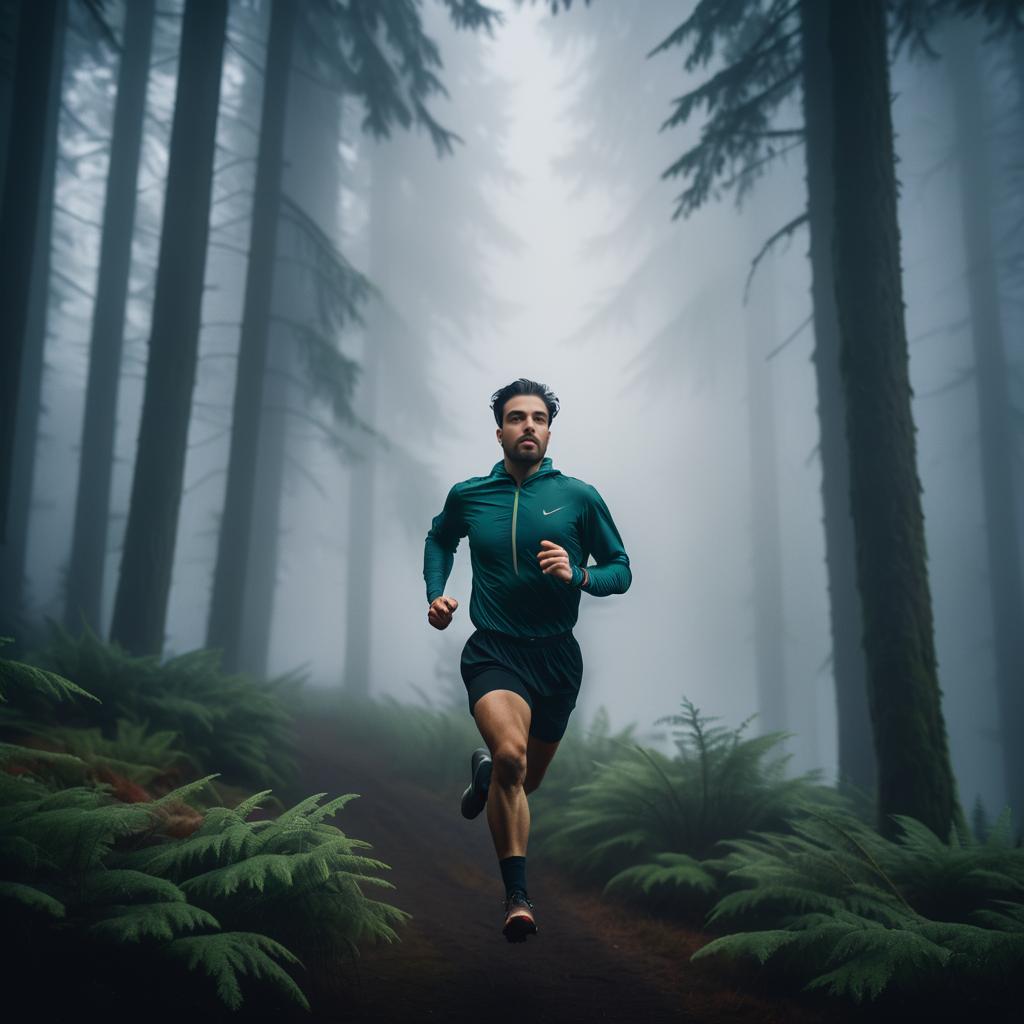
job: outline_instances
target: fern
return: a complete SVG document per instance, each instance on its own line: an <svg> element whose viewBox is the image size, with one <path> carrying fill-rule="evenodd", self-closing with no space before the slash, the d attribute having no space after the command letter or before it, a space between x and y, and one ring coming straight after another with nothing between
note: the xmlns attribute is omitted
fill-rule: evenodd
<svg viewBox="0 0 1024 1024"><path fill-rule="evenodd" d="M772 756L783 734L746 738L742 735L749 719L733 731L713 724L717 720L702 716L692 702L683 699L683 714L657 720L683 728L675 733L676 757L634 744L619 744L613 759L593 762L585 780L574 786L568 803L533 827L534 841L578 876L639 899L668 901L673 909L704 906L715 893L723 867L713 856L720 843L765 828L785 828L788 819L814 808L841 807L839 796L819 783L816 772L792 780L784 777L785 756Z"/></svg>
<svg viewBox="0 0 1024 1024"><path fill-rule="evenodd" d="M289 963L299 963L299 959L277 941L256 933L236 932L224 932L219 934L175 939L166 947L170 956L182 959L190 971L202 970L215 981L217 995L231 1010L238 1010L243 1001L239 977L247 975L268 980L283 990L297 1003L308 1011L310 1007L305 995L291 977L275 961L272 956Z"/></svg>
<svg viewBox="0 0 1024 1024"><path fill-rule="evenodd" d="M876 999L884 993L918 996L937 994L997 1000L1020 988L1019 964L1024 958L1024 906L1021 902L1024 851L1006 845L1007 825L990 831L984 843L954 834L945 843L914 819L899 816L900 835L891 842L853 816L814 814L792 822L790 836L764 834L724 843L728 852L718 863L730 891L721 897L707 918L713 926L744 930L713 941L694 954L694 959L716 955L751 956L803 981L807 989L818 989L858 1002Z"/></svg>
<svg viewBox="0 0 1024 1024"><path fill-rule="evenodd" d="M685 900L694 893L709 894L715 892L717 879L697 861L685 854L673 853L661 853L655 855L653 863L639 864L618 873L610 878L603 888L605 893L621 892L634 895L655 896L663 903L675 903L681 894Z"/></svg>
<svg viewBox="0 0 1024 1024"><path fill-rule="evenodd" d="M0 702L7 702L7 693L11 690L36 694L48 699L60 701L83 697L99 702L99 698L61 675L26 663L0 658ZM0 647L11 642L10 638L0 636Z"/></svg>
<svg viewBox="0 0 1024 1024"><path fill-rule="evenodd" d="M57 715L37 701L26 708L42 728L86 726L100 729L104 736L113 736L119 719L149 724L154 734L176 733L181 747L189 753L197 770L205 771L212 767L243 780L274 786L293 783L296 770L292 713L290 709L301 681L289 674L264 682L221 671L219 651L195 650L161 662L156 655L133 657L114 644L106 644L86 628L78 638L53 622L49 646L30 655L35 665L70 679L98 696L103 705L84 722L82 712L73 706Z"/></svg>
<svg viewBox="0 0 1024 1024"><path fill-rule="evenodd" d="M71 771L79 782L91 765L161 771L176 759L173 731L148 732L148 722L117 719L117 735L110 740L94 727L49 727L47 740L78 750L84 757L12 744L0 745L0 821L0 899L8 927L30 937L7 963L26 992L42 990L40 973L51 960L61 959L78 1007L90 992L125 990L120 970L153 984L169 960L214 979L216 992L233 1010L243 1005L242 977L259 980L308 1010L305 995L282 965L302 964L292 949L308 948L356 954L361 941L395 941L408 913L364 895L364 887L395 888L376 873L388 865L358 852L371 844L347 836L326 821L356 796L349 793L321 803L326 794L316 794L283 811L278 820L248 820L272 794L267 789L240 800L235 808L209 807L192 835L176 840L162 832L170 817L197 801L212 788L213 774L184 784L156 800L129 805L113 801L106 785L63 785L58 773ZM31 706L33 698L52 699L45 677L20 674L19 704ZM107 668L119 657L96 644L88 655ZM209 658L187 659L184 674L204 674ZM113 755L153 759L153 766ZM247 745L248 756L258 756L259 744Z"/></svg>
<svg viewBox="0 0 1024 1024"><path fill-rule="evenodd" d="M112 905L106 909L104 916L89 926L90 933L118 944L138 943L146 939L161 941L171 941L183 932L219 930L219 924L216 918L207 911L183 901L177 902L142 903L125 906Z"/></svg>
<svg viewBox="0 0 1024 1024"><path fill-rule="evenodd" d="M66 914L66 909L63 903L47 892L35 886L17 882L0 881L0 901L19 904L33 912L41 912L53 918L63 918Z"/></svg>

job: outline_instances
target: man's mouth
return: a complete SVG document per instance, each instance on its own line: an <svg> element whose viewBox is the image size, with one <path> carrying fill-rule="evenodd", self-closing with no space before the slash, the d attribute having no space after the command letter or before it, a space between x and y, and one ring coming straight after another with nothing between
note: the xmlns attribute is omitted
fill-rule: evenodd
<svg viewBox="0 0 1024 1024"><path fill-rule="evenodd" d="M520 442L520 444L535 444L535 441L525 439Z"/></svg>

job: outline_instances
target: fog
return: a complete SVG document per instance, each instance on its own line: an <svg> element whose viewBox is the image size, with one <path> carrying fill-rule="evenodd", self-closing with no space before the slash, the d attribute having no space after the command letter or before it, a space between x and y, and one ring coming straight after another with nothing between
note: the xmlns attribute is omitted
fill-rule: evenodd
<svg viewBox="0 0 1024 1024"><path fill-rule="evenodd" d="M469 545L462 540L445 591L461 603L449 629L430 628L422 575L424 538L452 483L488 473L501 456L489 396L520 376L547 384L561 401L547 453L556 468L597 487L619 527L634 577L626 594L582 599L576 629L586 672L573 722L586 725L603 705L617 730L632 722L651 744L672 748L658 717L676 713L684 696L731 728L761 710L753 731L773 716L759 705L759 621L780 651L791 773L819 768L828 782L837 779L837 711L832 669L807 226L780 240L750 269L763 244L806 207L805 157L799 146L770 164L738 205L732 190L673 220L683 183L661 173L700 137L701 118L661 131L675 99L707 78L707 69L685 70L680 49L646 57L686 16L672 3L616 5L601 1L552 15L548 5L504 3L494 36L453 29L441 4L423 5L424 28L438 43L447 93L428 100L432 117L462 138L440 157L422 126L375 141L361 127L364 105L293 73L283 189L384 296L336 336L341 354L367 369L353 391L353 408L377 434L331 419L329 403L301 390L299 362L275 327L270 351L288 413L268 674L301 669L315 688L343 687L353 601L369 606L369 692L468 708L458 670L460 652L471 631ZM939 681L960 800L997 810L1005 803L978 427L950 85L944 66L903 49L891 64L905 312ZM232 4L220 99L218 166L189 442L166 626L165 656L204 646L226 473L261 86L253 63L266 39L267 6ZM69 559L106 159L116 86L116 61L69 56L65 60L45 364L26 560L30 619L64 618L63 581ZM110 628L139 427L174 90L181 4L168 4L160 13L150 76L116 441L101 632ZM1003 172L1020 152L1019 107L995 46L964 26L978 57L990 102L999 245L1019 252L1020 203ZM1013 403L1021 410L1019 280L1006 270L1002 312ZM396 178L386 234L373 235L372 188L386 166ZM300 310L314 300L278 275L274 301ZM89 20L72 4L70 47L82 48ZM782 126L801 121L798 93L777 115ZM1021 508L1020 433L1015 434L1017 509ZM775 565L766 584L755 565Z"/></svg>

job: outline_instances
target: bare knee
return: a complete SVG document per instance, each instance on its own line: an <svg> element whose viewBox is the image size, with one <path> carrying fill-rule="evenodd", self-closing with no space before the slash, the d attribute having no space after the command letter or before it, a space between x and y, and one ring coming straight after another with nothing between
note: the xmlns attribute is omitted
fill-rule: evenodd
<svg viewBox="0 0 1024 1024"><path fill-rule="evenodd" d="M492 781L505 788L512 788L522 785L525 778L527 765L525 744L513 743L504 744L496 749L492 756Z"/></svg>

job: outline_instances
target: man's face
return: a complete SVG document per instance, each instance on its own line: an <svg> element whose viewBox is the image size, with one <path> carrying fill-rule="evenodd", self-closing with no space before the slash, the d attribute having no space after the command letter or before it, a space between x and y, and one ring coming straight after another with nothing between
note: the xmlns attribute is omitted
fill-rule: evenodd
<svg viewBox="0 0 1024 1024"><path fill-rule="evenodd" d="M503 413L503 426L497 429L497 436L506 456L510 461L529 465L539 463L545 456L550 436L548 409L542 398L536 395L522 395L513 397L506 401Z"/></svg>

